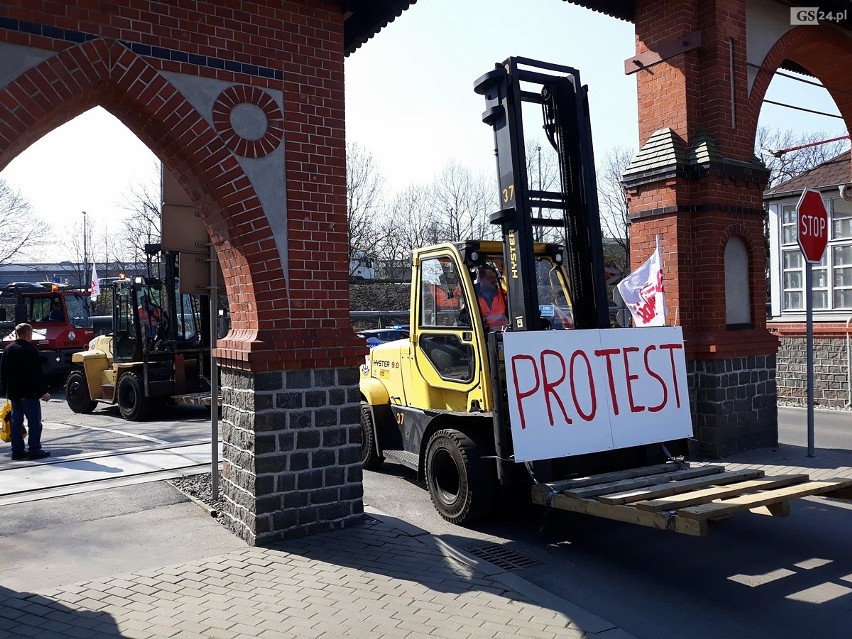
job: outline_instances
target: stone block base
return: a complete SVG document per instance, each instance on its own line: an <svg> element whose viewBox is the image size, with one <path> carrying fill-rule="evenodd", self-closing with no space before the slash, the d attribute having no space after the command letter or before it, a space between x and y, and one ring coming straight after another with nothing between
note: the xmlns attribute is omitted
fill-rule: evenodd
<svg viewBox="0 0 852 639"><path fill-rule="evenodd" d="M718 360L700 360L687 362L694 432L696 440L691 447L691 454L717 459L744 450L777 445L778 434L777 415L776 360L774 355L760 355Z"/></svg>
<svg viewBox="0 0 852 639"><path fill-rule="evenodd" d="M295 370L255 373L222 368L223 499L230 529L250 545L265 545L275 541L360 524L363 512L360 450L358 368Z"/></svg>

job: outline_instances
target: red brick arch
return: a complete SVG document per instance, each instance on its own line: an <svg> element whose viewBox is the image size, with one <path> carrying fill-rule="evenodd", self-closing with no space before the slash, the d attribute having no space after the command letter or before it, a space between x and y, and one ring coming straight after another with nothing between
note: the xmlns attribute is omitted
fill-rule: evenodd
<svg viewBox="0 0 852 639"><path fill-rule="evenodd" d="M774 74L785 60L789 60L800 65L821 81L835 102L847 126L852 120L852 78L848 71L852 66L852 40L847 33L836 27L822 25L818 26L799 26L789 31L776 42L760 64L760 68L750 91L748 101L748 124L752 133L752 142L756 136L759 114L767 91Z"/></svg>
<svg viewBox="0 0 852 639"><path fill-rule="evenodd" d="M0 92L0 107L5 112L0 122L0 169L39 138L80 114L98 105L109 111L154 151L199 206L221 262L230 304L233 329L229 337L219 342L220 355L232 366L251 368L251 347L264 332L271 331L274 318L257 310L280 305L280 295L273 297L285 278L268 221L249 179L217 133L175 87L145 61L115 40L96 39L63 50L24 73Z"/></svg>

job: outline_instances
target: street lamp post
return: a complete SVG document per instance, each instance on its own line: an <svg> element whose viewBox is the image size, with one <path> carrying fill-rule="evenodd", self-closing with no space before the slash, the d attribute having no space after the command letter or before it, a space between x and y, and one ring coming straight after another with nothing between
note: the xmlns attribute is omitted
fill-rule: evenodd
<svg viewBox="0 0 852 639"><path fill-rule="evenodd" d="M84 291L88 288L85 283L88 271L88 264L87 241L87 233L86 212L84 211L82 212L83 218L83 249L84 255L83 276L81 279L81 283Z"/></svg>

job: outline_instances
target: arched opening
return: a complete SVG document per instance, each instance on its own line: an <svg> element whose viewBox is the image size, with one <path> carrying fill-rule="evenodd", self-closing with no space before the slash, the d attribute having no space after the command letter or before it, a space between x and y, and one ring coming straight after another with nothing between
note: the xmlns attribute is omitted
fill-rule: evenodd
<svg viewBox="0 0 852 639"><path fill-rule="evenodd" d="M39 227L28 246L24 244L10 262L31 264L51 281L78 288L87 288L93 264L102 284L110 282L122 273L136 274L138 264L144 264L143 243L159 241L159 185L160 161L133 133L116 118L100 107L95 107L46 134L11 161L0 173L0 178L28 204L28 214L38 220ZM112 311L110 305L101 297L95 301L95 314L106 315Z"/></svg>

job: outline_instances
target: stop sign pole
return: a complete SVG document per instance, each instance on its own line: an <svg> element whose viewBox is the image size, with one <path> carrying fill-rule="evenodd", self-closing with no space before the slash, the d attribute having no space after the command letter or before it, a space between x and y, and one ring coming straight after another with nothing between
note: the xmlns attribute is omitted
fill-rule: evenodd
<svg viewBox="0 0 852 639"><path fill-rule="evenodd" d="M814 189L805 189L797 205L797 239L806 262L804 283L806 312L806 373L808 457L814 457L814 412L813 397L814 393L813 336L813 311L812 264L821 262L828 241L828 217L821 193Z"/></svg>

